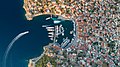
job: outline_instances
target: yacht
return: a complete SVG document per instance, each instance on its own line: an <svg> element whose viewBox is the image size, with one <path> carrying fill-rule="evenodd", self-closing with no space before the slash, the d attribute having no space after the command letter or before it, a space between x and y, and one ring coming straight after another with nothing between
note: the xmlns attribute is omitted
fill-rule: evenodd
<svg viewBox="0 0 120 67"><path fill-rule="evenodd" d="M54 33L55 32L50 32L47 34L53 35Z"/></svg>
<svg viewBox="0 0 120 67"><path fill-rule="evenodd" d="M48 37L53 38L53 36L52 35L48 35Z"/></svg>
<svg viewBox="0 0 120 67"><path fill-rule="evenodd" d="M54 31L54 27L46 27L47 31Z"/></svg>
<svg viewBox="0 0 120 67"><path fill-rule="evenodd" d="M61 21L56 20L55 19L54 24L57 24L61 22Z"/></svg>

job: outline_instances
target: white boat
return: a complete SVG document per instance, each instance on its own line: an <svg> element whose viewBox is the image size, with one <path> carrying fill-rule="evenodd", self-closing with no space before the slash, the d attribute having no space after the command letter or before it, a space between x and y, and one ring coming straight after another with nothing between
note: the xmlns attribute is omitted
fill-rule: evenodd
<svg viewBox="0 0 120 67"><path fill-rule="evenodd" d="M59 32L62 32L62 25L60 25L59 28Z"/></svg>
<svg viewBox="0 0 120 67"><path fill-rule="evenodd" d="M58 36L58 26L59 25L55 26L55 35Z"/></svg>
<svg viewBox="0 0 120 67"><path fill-rule="evenodd" d="M56 31L58 35L59 28L58 30L58 28L60 27L56 26Z"/></svg>
<svg viewBox="0 0 120 67"><path fill-rule="evenodd" d="M52 17L48 17L48 18L45 19L47 20L52 19L50 18Z"/></svg>
<svg viewBox="0 0 120 67"><path fill-rule="evenodd" d="M54 33L55 32L50 32L47 34L49 34L53 35Z"/></svg>
<svg viewBox="0 0 120 67"><path fill-rule="evenodd" d="M54 24L57 24L61 22L61 21L56 20L55 19Z"/></svg>
<svg viewBox="0 0 120 67"><path fill-rule="evenodd" d="M50 40L53 40L53 38L50 38Z"/></svg>
<svg viewBox="0 0 120 67"><path fill-rule="evenodd" d="M55 27L46 27L48 29L53 28Z"/></svg>
<svg viewBox="0 0 120 67"><path fill-rule="evenodd" d="M42 27L47 27L51 25L49 25L42 25Z"/></svg>
<svg viewBox="0 0 120 67"><path fill-rule="evenodd" d="M60 24L60 29L62 26L62 24Z"/></svg>
<svg viewBox="0 0 120 67"><path fill-rule="evenodd" d="M62 33L62 36L64 36L64 33Z"/></svg>
<svg viewBox="0 0 120 67"><path fill-rule="evenodd" d="M53 38L53 36L49 35L48 36L48 37Z"/></svg>
<svg viewBox="0 0 120 67"><path fill-rule="evenodd" d="M54 40L57 42L59 40Z"/></svg>
<svg viewBox="0 0 120 67"><path fill-rule="evenodd" d="M74 31L70 31L70 34L74 33L72 32Z"/></svg>
<svg viewBox="0 0 120 67"><path fill-rule="evenodd" d="M47 31L54 31L54 29L49 29L48 27Z"/></svg>

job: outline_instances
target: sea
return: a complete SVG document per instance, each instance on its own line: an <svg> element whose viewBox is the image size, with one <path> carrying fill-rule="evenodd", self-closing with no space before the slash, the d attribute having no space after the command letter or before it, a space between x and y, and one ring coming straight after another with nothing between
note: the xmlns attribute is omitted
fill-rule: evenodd
<svg viewBox="0 0 120 67"><path fill-rule="evenodd" d="M3 60L4 62L4 56L5 52L8 48L8 46L13 39L19 34L26 31L29 31L29 33L23 36L16 41L12 46L7 56L6 63L6 67L28 67L28 60L32 58L40 56L40 55L43 51L43 46L44 46L48 45L51 41L48 37L48 33L46 29L42 27L42 25L47 24L52 24L53 22L53 20L46 21L45 18L49 17L49 15L45 15L37 17L36 17L31 21L26 20L25 13L24 9L22 8L23 6L23 0L1 0L0 3L0 67L3 67L4 65ZM65 24L68 25L70 24ZM64 20L63 22L65 22ZM70 22L69 20L68 22Z"/></svg>

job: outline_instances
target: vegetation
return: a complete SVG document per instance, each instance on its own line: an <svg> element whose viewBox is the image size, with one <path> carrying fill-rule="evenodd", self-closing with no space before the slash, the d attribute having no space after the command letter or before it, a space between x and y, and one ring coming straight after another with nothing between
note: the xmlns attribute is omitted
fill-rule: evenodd
<svg viewBox="0 0 120 67"><path fill-rule="evenodd" d="M52 67L56 67L56 65L55 58L50 57L46 55L45 55L36 63L36 67L47 67L47 63L50 62L52 66Z"/></svg>

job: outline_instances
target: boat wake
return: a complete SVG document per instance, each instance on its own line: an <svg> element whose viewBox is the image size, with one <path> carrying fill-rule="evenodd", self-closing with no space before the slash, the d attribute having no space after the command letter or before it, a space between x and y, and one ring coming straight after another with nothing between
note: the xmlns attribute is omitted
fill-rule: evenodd
<svg viewBox="0 0 120 67"><path fill-rule="evenodd" d="M8 54L14 43L20 38L26 34L30 33L28 32L30 31L26 31L24 32L19 34L12 40L8 46L6 51L5 52L3 60L3 67L6 67L6 62Z"/></svg>

